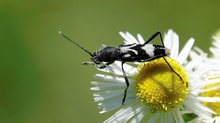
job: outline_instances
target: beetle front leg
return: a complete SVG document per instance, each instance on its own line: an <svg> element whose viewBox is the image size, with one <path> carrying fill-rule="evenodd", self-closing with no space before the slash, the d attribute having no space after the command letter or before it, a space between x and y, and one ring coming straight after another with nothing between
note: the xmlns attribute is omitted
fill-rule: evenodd
<svg viewBox="0 0 220 123"><path fill-rule="evenodd" d="M97 64L93 62L84 62L83 65L93 65L98 68L101 69L105 68L109 65L113 63L114 62L110 62Z"/></svg>
<svg viewBox="0 0 220 123"><path fill-rule="evenodd" d="M99 67L96 63L96 65L94 65L100 69L106 68L107 66L113 63L114 62L109 62L105 63L101 63L101 65Z"/></svg>
<svg viewBox="0 0 220 123"><path fill-rule="evenodd" d="M85 62L81 65L93 65L98 68L101 69L105 68L107 65L108 64L101 63L101 65L99 65L93 62Z"/></svg>
<svg viewBox="0 0 220 123"><path fill-rule="evenodd" d="M82 63L82 65L95 65L95 63L93 62L86 62Z"/></svg>

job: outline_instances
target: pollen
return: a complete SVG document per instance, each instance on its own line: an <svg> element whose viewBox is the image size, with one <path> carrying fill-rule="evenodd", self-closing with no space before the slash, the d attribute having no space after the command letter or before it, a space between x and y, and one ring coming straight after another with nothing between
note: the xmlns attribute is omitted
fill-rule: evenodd
<svg viewBox="0 0 220 123"><path fill-rule="evenodd" d="M165 57L165 60L164 58L160 58L153 60L149 62L146 62L140 65L136 74L135 80L136 85L137 97L139 97L144 104L153 112L156 110L162 110L169 111L175 108L180 106L184 101L188 95L189 91L189 83L188 76L185 70L178 61L175 60L169 57Z"/></svg>
<svg viewBox="0 0 220 123"><path fill-rule="evenodd" d="M205 87L205 89L209 89L210 90L203 93L199 94L202 96L209 97L220 97L220 82L214 84L210 84ZM220 102L203 102L204 106L205 105L214 111L215 111L216 115L215 113L215 116L220 116ZM220 77L220 76L215 76L217 77L209 78L210 80L219 79Z"/></svg>

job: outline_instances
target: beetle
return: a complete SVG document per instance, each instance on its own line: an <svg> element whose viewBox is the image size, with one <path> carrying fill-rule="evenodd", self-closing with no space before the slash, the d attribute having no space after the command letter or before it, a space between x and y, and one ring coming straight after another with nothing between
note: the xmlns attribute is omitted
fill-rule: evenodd
<svg viewBox="0 0 220 123"><path fill-rule="evenodd" d="M151 36L148 40L146 40L144 44L135 44L137 43L129 44L123 44L118 47L102 45L99 51L94 52L93 54L85 49L75 42L61 32L59 31L60 34L65 38L70 41L83 50L88 53L91 57L91 62L85 62L82 64L86 65L90 64L95 66L100 69L106 68L109 65L115 62L116 61L121 61L122 70L126 85L126 87L124 91L124 95L122 101L122 105L124 104L126 97L127 92L129 85L128 77L126 75L123 65L126 62L146 62L154 60L162 57L166 62L170 68L172 72L173 72L179 77L181 81L183 81L180 75L176 72L175 72L171 66L165 58L165 56L166 56L170 55L170 51L164 45L161 32L158 31ZM149 44L152 40L158 36L159 35L160 36L160 40L162 44L162 45Z"/></svg>

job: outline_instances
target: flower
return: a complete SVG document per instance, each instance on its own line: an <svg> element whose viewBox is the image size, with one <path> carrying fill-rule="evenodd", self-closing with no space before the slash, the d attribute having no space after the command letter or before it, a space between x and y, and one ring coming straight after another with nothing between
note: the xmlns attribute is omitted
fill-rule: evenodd
<svg viewBox="0 0 220 123"><path fill-rule="evenodd" d="M215 101L207 102L203 102L203 104L211 109L215 112L212 117L211 119L207 119L199 118L195 121L199 122L208 123L212 122L216 122L216 123L220 122L220 83L220 54L220 31L218 31L213 38L214 39L212 43L213 45L214 46L210 47L211 55L207 60L205 60L204 66L205 66L210 69L205 73L204 73L202 78L203 83L207 83L207 84L198 95L209 98L215 99ZM201 54L202 52L204 52L199 49Z"/></svg>
<svg viewBox="0 0 220 123"><path fill-rule="evenodd" d="M201 103L202 102L210 101L211 99L198 96L199 90L207 85L205 84L199 85L199 76L204 73L207 69L200 70L198 66L208 57L205 53L192 58L190 62L187 59L195 40L192 38L186 43L183 49L179 52L179 36L170 29L164 37L164 44L166 48L170 49L170 57L163 57L150 61L142 63L134 62L135 63L124 64L124 70L129 80L130 85L127 92L124 106L122 102L126 85L122 71L121 62L117 61L110 65L104 69L97 69L105 73L103 74L97 74L94 76L102 82L91 82L95 86L90 89L95 90L100 92L94 93L94 97L95 102L98 102L98 107L101 109L100 114L114 110L119 109L116 113L104 122L108 123L115 122L125 122L129 121L133 123L142 121L151 122L164 122L175 123L173 122L183 123L184 121L182 114L189 112L205 119L210 119L214 111L208 108ZM138 41L128 32L124 33L120 32L120 34L125 40L125 44L139 43L142 44L145 42L140 34L137 35Z"/></svg>

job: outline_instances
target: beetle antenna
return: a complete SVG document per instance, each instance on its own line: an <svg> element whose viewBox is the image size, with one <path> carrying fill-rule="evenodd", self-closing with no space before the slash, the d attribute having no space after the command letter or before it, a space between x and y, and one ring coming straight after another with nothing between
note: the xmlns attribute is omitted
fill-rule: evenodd
<svg viewBox="0 0 220 123"><path fill-rule="evenodd" d="M59 30L59 34L60 34L65 38L76 45L77 46L89 54L91 55L89 56L93 56L93 54L85 49L75 42L65 35L60 31Z"/></svg>

